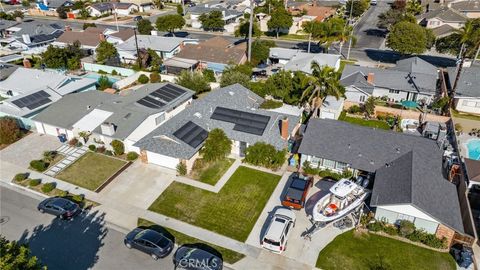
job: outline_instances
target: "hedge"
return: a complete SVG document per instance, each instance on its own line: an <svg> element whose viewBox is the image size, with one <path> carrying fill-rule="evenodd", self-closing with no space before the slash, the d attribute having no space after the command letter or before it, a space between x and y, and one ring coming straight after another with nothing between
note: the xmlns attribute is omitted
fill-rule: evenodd
<svg viewBox="0 0 480 270"><path fill-rule="evenodd" d="M28 185L34 187L32 186L37 186L41 183L41 179L31 179L28 184Z"/></svg>
<svg viewBox="0 0 480 270"><path fill-rule="evenodd" d="M44 184L41 188L42 192L47 193L48 193L55 189L56 185L56 183L55 182L52 182Z"/></svg>
<svg viewBox="0 0 480 270"><path fill-rule="evenodd" d="M27 179L29 175L29 173L19 173L15 175L13 179L15 182L19 182L23 181Z"/></svg>
<svg viewBox="0 0 480 270"><path fill-rule="evenodd" d="M127 160L132 161L137 159L138 158L138 154L136 152L130 151L132 152L128 152L127 156Z"/></svg>
<svg viewBox="0 0 480 270"><path fill-rule="evenodd" d="M30 163L30 167L37 171L42 172L44 172L48 167L49 163L47 163L43 160L32 160Z"/></svg>

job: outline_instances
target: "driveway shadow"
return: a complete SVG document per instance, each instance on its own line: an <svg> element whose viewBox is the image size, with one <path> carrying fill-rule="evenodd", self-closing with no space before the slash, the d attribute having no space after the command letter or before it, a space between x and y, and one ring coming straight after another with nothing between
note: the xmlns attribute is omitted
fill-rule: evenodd
<svg viewBox="0 0 480 270"><path fill-rule="evenodd" d="M90 269L98 262L98 252L103 245L103 241L108 231L104 226L104 213L100 214L96 211L91 213L82 213L73 220L67 221L56 218L48 226L40 225L36 227L31 231L25 230L18 242L28 244L33 255L38 257L42 264L46 265L49 270L63 269L76 270L83 270Z"/></svg>
<svg viewBox="0 0 480 270"><path fill-rule="evenodd" d="M385 38L386 36L386 30L372 28L364 31L365 34L366 32L366 35L371 36L381 37Z"/></svg>

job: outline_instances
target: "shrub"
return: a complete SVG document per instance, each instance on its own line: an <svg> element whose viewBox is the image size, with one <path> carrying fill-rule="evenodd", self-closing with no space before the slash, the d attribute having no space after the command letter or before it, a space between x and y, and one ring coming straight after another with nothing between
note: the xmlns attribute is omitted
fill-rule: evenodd
<svg viewBox="0 0 480 270"><path fill-rule="evenodd" d="M82 147L84 145L80 142L76 142L78 143L74 146L78 147Z"/></svg>
<svg viewBox="0 0 480 270"><path fill-rule="evenodd" d="M55 182L52 182L44 184L41 188L42 192L47 193L48 193L55 189L56 185L56 183Z"/></svg>
<svg viewBox="0 0 480 270"><path fill-rule="evenodd" d="M161 77L159 73L157 72L152 72L150 75L150 82L152 83L156 83L161 81Z"/></svg>
<svg viewBox="0 0 480 270"><path fill-rule="evenodd" d="M57 152L55 151L44 151L43 156L43 160L47 162L50 162L54 160L57 155Z"/></svg>
<svg viewBox="0 0 480 270"><path fill-rule="evenodd" d="M100 74L104 74L102 75L107 74L107 72L103 70L98 70L97 73Z"/></svg>
<svg viewBox="0 0 480 270"><path fill-rule="evenodd" d="M216 128L210 131L203 147L200 151L203 159L208 162L219 160L225 158L231 151L231 145L232 143L230 139L226 136L225 132L221 129Z"/></svg>
<svg viewBox="0 0 480 270"><path fill-rule="evenodd" d="M29 173L19 173L15 175L13 179L15 182L19 182L23 181L27 179L29 175Z"/></svg>
<svg viewBox="0 0 480 270"><path fill-rule="evenodd" d="M77 203L80 203L84 201L84 195L80 194L75 194L71 196L71 200Z"/></svg>
<svg viewBox="0 0 480 270"><path fill-rule="evenodd" d="M47 163L43 160L32 160L30 163L30 167L35 170L40 172L44 172L47 168L49 164Z"/></svg>
<svg viewBox="0 0 480 270"><path fill-rule="evenodd" d="M132 152L128 152L127 156L127 160L132 161L137 159L138 158L138 154L136 152L130 151Z"/></svg>
<svg viewBox="0 0 480 270"><path fill-rule="evenodd" d="M204 69L202 73L203 73L204 78L209 82L216 82L216 77L215 79L214 71L209 69Z"/></svg>
<svg viewBox="0 0 480 270"><path fill-rule="evenodd" d="M382 221L376 221L372 223L369 223L367 226L367 228L370 230L374 232L384 231L384 230L386 226L386 222Z"/></svg>
<svg viewBox="0 0 480 270"><path fill-rule="evenodd" d="M4 116L5 117L0 117L0 144L9 144L14 142L21 138L22 134L17 119L16 119L12 117Z"/></svg>
<svg viewBox="0 0 480 270"><path fill-rule="evenodd" d="M401 220L399 224L399 231L400 235L405 237L406 236L412 234L415 230L415 225L411 222L407 220Z"/></svg>
<svg viewBox="0 0 480 270"><path fill-rule="evenodd" d="M406 238L412 241L421 243L434 248L446 248L446 240L445 238L441 239L437 238L435 234L431 234L426 232L422 230L415 230L414 232L406 236Z"/></svg>
<svg viewBox="0 0 480 270"><path fill-rule="evenodd" d="M96 151L96 152L100 153L104 153L106 150L107 149L103 146L101 146L97 148Z"/></svg>
<svg viewBox="0 0 480 270"><path fill-rule="evenodd" d="M145 84L149 82L149 78L144 74L142 74L138 77L137 81L142 84Z"/></svg>
<svg viewBox="0 0 480 270"><path fill-rule="evenodd" d="M107 150L103 153L108 156L113 156L113 152L111 150Z"/></svg>
<svg viewBox="0 0 480 270"><path fill-rule="evenodd" d="M309 161L305 161L302 165L303 165L303 172L310 175L317 175L319 173L319 169L317 168L313 168L311 167L311 163Z"/></svg>
<svg viewBox="0 0 480 270"><path fill-rule="evenodd" d="M68 191L60 190L58 190L57 196L62 197L66 197L68 195Z"/></svg>
<svg viewBox="0 0 480 270"><path fill-rule="evenodd" d="M388 225L384 227L384 232L390 235L394 236L398 235L398 231L396 227L394 226L388 226Z"/></svg>
<svg viewBox="0 0 480 270"><path fill-rule="evenodd" d="M78 139L77 138L73 138L67 143L71 146L76 146L78 142Z"/></svg>
<svg viewBox="0 0 480 270"><path fill-rule="evenodd" d="M32 186L37 186L41 183L41 179L31 179L28 183L28 185L34 187Z"/></svg>
<svg viewBox="0 0 480 270"><path fill-rule="evenodd" d="M122 142L118 140L113 140L110 145L111 145L115 154L116 155L120 155L124 154L124 150L125 151L123 142Z"/></svg>
<svg viewBox="0 0 480 270"><path fill-rule="evenodd" d="M119 74L118 73L116 70L114 70L110 73L115 76Z"/></svg>
<svg viewBox="0 0 480 270"><path fill-rule="evenodd" d="M96 151L96 146L92 144L88 146L89 150L92 151Z"/></svg>
<svg viewBox="0 0 480 270"><path fill-rule="evenodd" d="M463 128L461 124L460 123L456 123L454 126L454 127L457 132L462 132L463 130Z"/></svg>
<svg viewBox="0 0 480 270"><path fill-rule="evenodd" d="M282 107L283 103L284 102L272 100L265 100L260 106L260 108L265 109L273 109Z"/></svg>
<svg viewBox="0 0 480 270"><path fill-rule="evenodd" d="M281 151L277 151L274 146L263 142L258 142L248 147L245 152L245 162L253 165L267 167L265 168L277 169L282 166L286 159L286 151L285 149Z"/></svg>
<svg viewBox="0 0 480 270"><path fill-rule="evenodd" d="M207 164L207 162L205 162L205 160L201 158L197 158L194 163L192 169L198 171L203 169Z"/></svg>
<svg viewBox="0 0 480 270"><path fill-rule="evenodd" d="M362 108L361 110L360 106L356 105L351 106L348 110L348 113L354 114L358 114L362 112Z"/></svg>
<svg viewBox="0 0 480 270"><path fill-rule="evenodd" d="M181 162L176 166L177 174L183 176L187 174L187 169L186 165L182 162Z"/></svg>
<svg viewBox="0 0 480 270"><path fill-rule="evenodd" d="M348 177L343 177L343 174L340 174L332 171L328 169L324 170L320 170L318 173L319 176L323 178L330 178L338 181L339 180L343 178L350 178Z"/></svg>

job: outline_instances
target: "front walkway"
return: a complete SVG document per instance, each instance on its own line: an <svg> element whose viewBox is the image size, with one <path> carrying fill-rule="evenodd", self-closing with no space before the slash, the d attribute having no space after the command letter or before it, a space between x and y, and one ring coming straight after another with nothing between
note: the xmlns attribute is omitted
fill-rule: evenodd
<svg viewBox="0 0 480 270"><path fill-rule="evenodd" d="M75 147L70 146L66 144L65 144L56 149L57 153L64 155L64 157L61 161L56 163L55 165L50 168L45 172L44 172L46 175L54 177L64 169L70 165L82 156L88 151L88 147L86 146L82 146L81 148Z"/></svg>

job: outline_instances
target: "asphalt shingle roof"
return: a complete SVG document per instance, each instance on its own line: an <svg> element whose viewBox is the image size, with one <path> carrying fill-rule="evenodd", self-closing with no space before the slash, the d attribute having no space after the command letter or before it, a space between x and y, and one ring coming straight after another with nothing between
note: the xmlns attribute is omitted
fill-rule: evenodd
<svg viewBox="0 0 480 270"><path fill-rule="evenodd" d="M245 57L246 47L244 43L236 45L231 44L229 41L221 37L215 37L197 44L188 44L175 56L182 58L200 61L217 63L228 64L232 63L235 64L240 64Z"/></svg>
<svg viewBox="0 0 480 270"><path fill-rule="evenodd" d="M356 72L354 73L349 75L341 79L340 82L343 86L347 87L348 86L354 86L369 94L373 94L374 86L367 81L366 76L366 75L361 72Z"/></svg>
<svg viewBox="0 0 480 270"><path fill-rule="evenodd" d="M406 59L400 60L396 62L396 66L391 69L402 71L413 73L427 74L430 75L434 76L438 76L438 71L437 67L418 57L411 57Z"/></svg>
<svg viewBox="0 0 480 270"><path fill-rule="evenodd" d="M458 83L456 92L456 96L463 97L480 97L480 66L473 66L469 67L464 67L460 76L459 82ZM456 77L456 68L454 67L447 68L450 84L450 88L452 88Z"/></svg>
<svg viewBox="0 0 480 270"><path fill-rule="evenodd" d="M418 16L416 17L421 20L423 19L427 19L437 18L445 22L465 22L468 18L462 14L455 10L447 7L442 7L428 12Z"/></svg>
<svg viewBox="0 0 480 270"><path fill-rule="evenodd" d="M143 48L147 49L148 48L152 49L156 51L169 52L180 46L184 41L188 41L192 39L188 39L173 37L154 36L148 35L137 35L138 48ZM118 50L136 52L136 47L135 38L133 36L123 43L116 45Z"/></svg>
<svg viewBox="0 0 480 270"><path fill-rule="evenodd" d="M411 203L437 220L461 233L464 231L456 187L444 178L442 170L442 153L435 141L421 137L381 130L355 125L340 121L325 119L312 119L309 123L298 151L302 154L312 155L321 158L348 163L354 168L376 173L371 203L374 206Z"/></svg>

